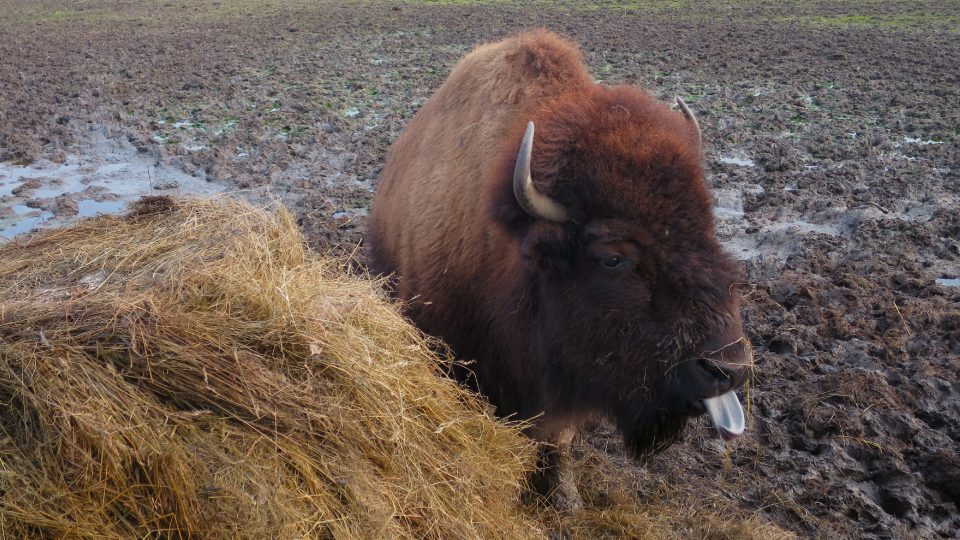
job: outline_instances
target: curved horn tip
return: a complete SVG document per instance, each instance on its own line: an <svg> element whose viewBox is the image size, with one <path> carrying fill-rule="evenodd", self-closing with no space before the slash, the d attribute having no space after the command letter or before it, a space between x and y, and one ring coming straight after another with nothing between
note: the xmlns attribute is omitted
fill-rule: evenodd
<svg viewBox="0 0 960 540"><path fill-rule="evenodd" d="M532 181L531 170L531 158L535 128L534 123L529 121L519 151L514 173L513 184L514 195L521 208L531 216L549 221L562 222L568 221L570 216L566 208L550 198L538 192Z"/></svg>
<svg viewBox="0 0 960 540"><path fill-rule="evenodd" d="M698 144L702 142L702 135L698 120L694 114L682 98L678 96L674 98L678 107L686 119L692 124L696 131Z"/></svg>
<svg viewBox="0 0 960 540"><path fill-rule="evenodd" d="M696 120L691 110L684 100L680 97L676 95L675 100L677 106L686 118Z"/></svg>

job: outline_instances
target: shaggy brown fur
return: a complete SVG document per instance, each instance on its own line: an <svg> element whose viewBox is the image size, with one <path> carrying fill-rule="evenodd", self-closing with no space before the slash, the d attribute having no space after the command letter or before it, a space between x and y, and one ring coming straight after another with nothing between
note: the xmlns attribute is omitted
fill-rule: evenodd
<svg viewBox="0 0 960 540"><path fill-rule="evenodd" d="M369 235L376 271L396 274L398 295L409 302L409 317L426 332L444 338L461 358L475 360L471 373L458 373L490 398L500 414L538 419L532 435L553 442L589 417L604 416L615 420L638 455L658 449L674 440L689 416L702 412L702 399L735 387L744 381L742 370L723 378L702 365L701 355L741 338L734 266L716 240L696 127L634 86L604 87L593 83L575 46L550 33L538 30L476 49L461 61L391 149L371 217ZM528 215L516 202L512 188L513 171L524 129L531 119L536 127L531 170L536 188L568 209L573 219L565 223L548 222Z"/></svg>

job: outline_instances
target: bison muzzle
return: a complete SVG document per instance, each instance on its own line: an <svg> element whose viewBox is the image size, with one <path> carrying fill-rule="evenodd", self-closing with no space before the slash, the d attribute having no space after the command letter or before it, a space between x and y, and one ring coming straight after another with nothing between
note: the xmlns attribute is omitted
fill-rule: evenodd
<svg viewBox="0 0 960 540"><path fill-rule="evenodd" d="M488 397L500 415L531 420L530 435L543 442L543 469L533 484L563 508L579 504L575 487L561 474L567 446L577 428L595 418L608 418L618 425L629 448L640 457L672 444L690 418L709 411L722 437L733 438L743 430L743 412L733 391L745 382L752 356L740 322L736 266L716 239L710 194L704 175L699 126L691 110L678 98L676 112L634 86L601 86L592 81L576 47L547 31L535 31L477 48L459 62L443 85L420 110L391 149L373 207L368 235L374 271L395 276L395 293L406 302L409 318L425 332L443 338L459 358L472 361L468 369L458 362L455 375Z"/></svg>

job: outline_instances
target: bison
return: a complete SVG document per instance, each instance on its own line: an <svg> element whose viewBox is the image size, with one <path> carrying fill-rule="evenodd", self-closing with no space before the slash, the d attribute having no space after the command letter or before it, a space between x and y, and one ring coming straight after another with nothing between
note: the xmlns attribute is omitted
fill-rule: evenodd
<svg viewBox="0 0 960 540"><path fill-rule="evenodd" d="M743 413L734 391L746 379L752 354L741 327L735 263L722 249L715 235L710 192L705 180L698 122L681 99L676 112L634 86L603 86L593 82L575 45L543 29L478 47L460 61L440 88L415 116L389 152L368 225L373 271L395 276L395 294L405 301L410 319L426 333L443 338L461 360L455 375L489 398L499 415L531 420L530 434L542 443L542 469L533 484L560 508L579 505L579 496L564 472L565 453L575 431L590 419L608 418L618 425L630 450L642 457L673 443L689 419L709 410L720 433L729 439L742 431Z"/></svg>

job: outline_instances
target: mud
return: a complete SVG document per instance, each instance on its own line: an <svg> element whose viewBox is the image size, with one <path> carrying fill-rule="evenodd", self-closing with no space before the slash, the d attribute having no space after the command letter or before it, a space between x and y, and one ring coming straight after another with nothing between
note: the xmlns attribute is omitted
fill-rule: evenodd
<svg viewBox="0 0 960 540"><path fill-rule="evenodd" d="M43 228L65 225L79 219L103 213L121 213L128 203L142 196L154 194L174 194L184 196L208 196L223 190L222 184L207 181L202 174L189 175L180 168L163 164L158 150L145 147L139 149L106 126L94 126L83 136L83 143L72 145L70 154L62 153L62 164L41 158L27 165L10 162L0 163L0 207L7 211L0 210L0 238L12 239L19 234Z"/></svg>
<svg viewBox="0 0 960 540"><path fill-rule="evenodd" d="M265 203L278 199L295 212L316 250L358 254L370 202L389 145L461 55L477 43L498 39L519 29L546 26L580 42L597 80L642 84L664 100L681 95L700 119L720 238L744 267L743 316L757 355L746 434L727 451L704 418L695 423L686 440L645 465L628 460L610 428L601 424L577 441L578 460L608 470L608 480L581 487L595 507L606 505L605 490L626 490L640 501L670 493L727 513L759 515L805 538L954 538L960 536L960 244L960 51L956 3L809 3L790 8L747 1L705 7L673 2L622 4L570 2L553 5L406 4L266 2L85 3L59 12L52 3L0 4L0 224L11 237L27 215L31 228L105 210L142 192L230 192ZM57 184L78 173L102 179L89 185ZM131 163L106 182L104 167Z"/></svg>

